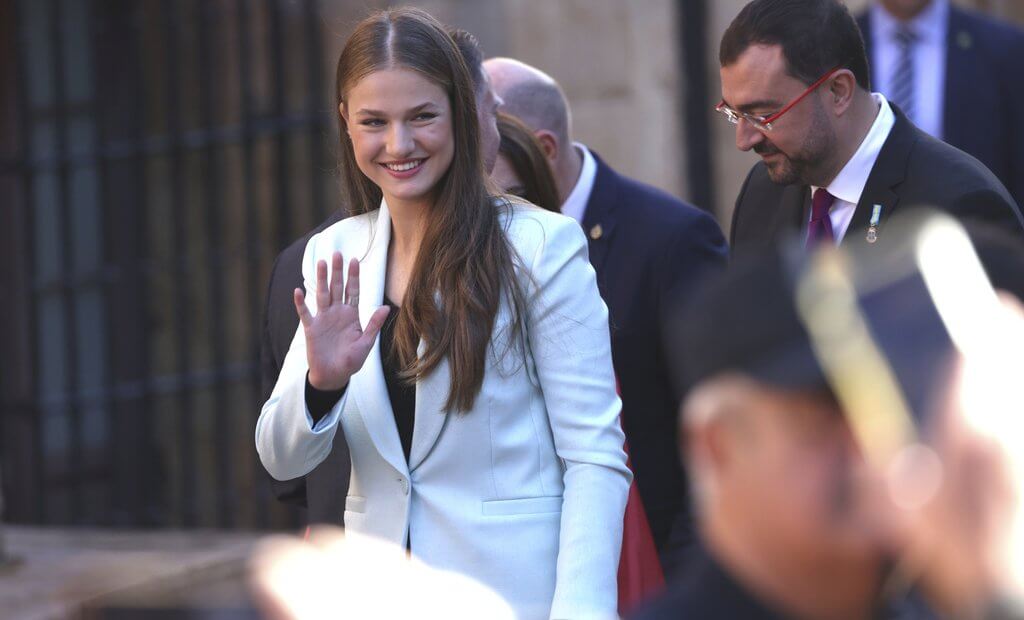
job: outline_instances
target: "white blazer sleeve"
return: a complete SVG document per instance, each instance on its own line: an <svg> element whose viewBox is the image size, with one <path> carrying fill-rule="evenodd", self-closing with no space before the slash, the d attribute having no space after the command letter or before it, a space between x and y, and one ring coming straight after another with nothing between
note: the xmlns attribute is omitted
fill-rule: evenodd
<svg viewBox="0 0 1024 620"><path fill-rule="evenodd" d="M273 478L280 480L293 479L307 474L326 458L331 449L342 409L348 394L348 390L327 415L314 425L305 401L305 386L308 367L304 333L300 324L284 360L277 382L268 401L264 404L256 425L256 448L264 467ZM315 300L315 268L317 256L316 247L320 235L314 235L307 244L302 264L307 307L315 317L317 311Z"/></svg>
<svg viewBox="0 0 1024 620"><path fill-rule="evenodd" d="M611 358L608 311L598 292L595 273L588 260L586 240L578 224L569 218L545 217L544 222L545 236L532 263L533 284L527 298L527 329L529 343L547 409L556 451L565 464L563 500L555 590L551 618L617 618L617 572L622 541L623 518L631 475L623 448L624 437L619 420L620 406Z"/></svg>

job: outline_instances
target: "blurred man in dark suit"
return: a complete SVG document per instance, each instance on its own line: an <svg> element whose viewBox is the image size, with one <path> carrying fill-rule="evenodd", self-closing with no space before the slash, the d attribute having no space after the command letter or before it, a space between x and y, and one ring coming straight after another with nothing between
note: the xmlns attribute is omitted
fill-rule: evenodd
<svg viewBox="0 0 1024 620"><path fill-rule="evenodd" d="M736 128L736 146L743 151L753 150L763 159L752 168L737 199L730 233L735 254L774 242L786 234L803 233L809 243L874 243L886 239L886 223L893 212L911 206L933 206L959 217L986 220L1024 235L1019 209L1003 185L980 161L924 133L882 95L870 91L866 56L858 25L839 0L755 0L742 9L721 38L720 57L723 101L716 107Z"/></svg>
<svg viewBox="0 0 1024 620"><path fill-rule="evenodd" d="M898 106L917 127L975 157L988 167L1006 186L1019 206L1024 200L1024 122L1019 117L1024 99L1024 30L956 6L948 0L876 0L857 20L862 31L870 63L873 87Z"/></svg>
<svg viewBox="0 0 1024 620"><path fill-rule="evenodd" d="M343 209L337 209L327 220L282 251L272 267L264 311L261 344L261 381L264 400L268 398L276 382L285 356L297 331L299 321L293 303L293 291L304 286L301 270L301 261L309 238L344 217ZM351 463L347 445L339 427L332 450L327 458L304 478L284 481L270 480L276 497L283 502L308 507L307 522L312 523L326 523L342 525L345 501L351 468ZM488 171L494 166L500 141L496 121L497 108L500 103L482 66L483 56L476 38L465 30L452 30L451 35L466 61L476 89L476 101L483 159Z"/></svg>
<svg viewBox="0 0 1024 620"><path fill-rule="evenodd" d="M502 110L519 118L534 130L553 169L562 204L561 212L578 220L589 239L589 259L597 274L600 292L609 309L613 361L623 401L622 422L629 448L634 474L657 548L665 551L674 519L682 510L684 524L674 536L676 545L685 546L691 532L685 481L674 442L679 394L672 383L667 370L664 325L673 300L687 296L701 279L725 266L727 249L720 228L710 215L662 191L619 174L588 147L573 140L570 110L562 90L552 77L533 67L509 58L489 58L484 64L503 103Z"/></svg>

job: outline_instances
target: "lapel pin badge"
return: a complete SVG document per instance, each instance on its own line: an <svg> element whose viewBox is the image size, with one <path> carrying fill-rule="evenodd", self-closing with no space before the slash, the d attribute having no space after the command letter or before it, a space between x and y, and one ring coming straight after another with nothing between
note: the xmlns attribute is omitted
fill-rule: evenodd
<svg viewBox="0 0 1024 620"><path fill-rule="evenodd" d="M973 43L973 39L970 33L966 31L959 31L956 37L956 40L959 47L963 50L968 50L972 47Z"/></svg>
<svg viewBox="0 0 1024 620"><path fill-rule="evenodd" d="M868 229L866 235L866 241L869 243L875 243L878 238L878 233L877 229L880 218L882 207L880 204L873 205L872 213Z"/></svg>
<svg viewBox="0 0 1024 620"><path fill-rule="evenodd" d="M597 240L601 238L603 234L603 229L601 224L596 224L589 230L589 235L592 240Z"/></svg>

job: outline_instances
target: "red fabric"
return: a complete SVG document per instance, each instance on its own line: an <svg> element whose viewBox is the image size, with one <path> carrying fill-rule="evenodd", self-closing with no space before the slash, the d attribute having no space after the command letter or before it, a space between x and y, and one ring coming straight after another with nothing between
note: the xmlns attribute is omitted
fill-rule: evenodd
<svg viewBox="0 0 1024 620"><path fill-rule="evenodd" d="M663 589L665 582L663 572L640 495L635 480L630 485L625 513L621 556L618 572L618 606L620 615L626 615L640 603L646 601ZM628 455L628 445L625 447Z"/></svg>
<svg viewBox="0 0 1024 620"><path fill-rule="evenodd" d="M624 516L622 547L618 572L618 608L620 615L625 616L639 604L649 599L663 589L665 584L664 576L647 517L636 483L635 478L629 487L627 503ZM628 443L623 446L627 456L627 465L632 471Z"/></svg>
<svg viewBox="0 0 1024 620"><path fill-rule="evenodd" d="M834 241L834 234L829 213L836 199L824 188L818 188L814 193L812 199L812 213L808 228L805 245L809 248L815 248L821 243Z"/></svg>

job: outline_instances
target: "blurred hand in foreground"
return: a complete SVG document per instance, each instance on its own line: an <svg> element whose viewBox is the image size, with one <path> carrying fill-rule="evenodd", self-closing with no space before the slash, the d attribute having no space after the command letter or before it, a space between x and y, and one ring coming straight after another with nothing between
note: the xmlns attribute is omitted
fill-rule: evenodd
<svg viewBox="0 0 1024 620"><path fill-rule="evenodd" d="M493 591L465 576L434 569L407 555L404 549L368 537L346 536L340 528L313 529L307 541L289 536L271 536L258 547L252 559L251 584L258 607L267 617L276 620L313 620L342 617L359 618L431 618L512 620L514 615L510 607Z"/></svg>

